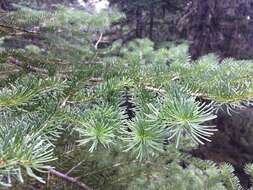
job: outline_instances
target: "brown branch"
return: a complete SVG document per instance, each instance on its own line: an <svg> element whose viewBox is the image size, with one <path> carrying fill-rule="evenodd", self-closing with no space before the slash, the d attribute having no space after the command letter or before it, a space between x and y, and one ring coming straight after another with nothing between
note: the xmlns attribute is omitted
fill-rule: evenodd
<svg viewBox="0 0 253 190"><path fill-rule="evenodd" d="M0 27L9 29L18 31L23 32L22 34L26 33L30 34L34 34L32 35L37 34L38 34L38 32L32 31L27 30L22 28L11 26L6 25L2 24L0 24Z"/></svg>
<svg viewBox="0 0 253 190"><path fill-rule="evenodd" d="M48 74L48 71L45 69L38 68L30 65L26 65L22 63L22 62L18 60L13 57L9 57L8 61L10 61L8 62L17 66L22 67L22 68L27 70L31 72L40 73L46 75Z"/></svg>
<svg viewBox="0 0 253 190"><path fill-rule="evenodd" d="M66 181L70 182L77 185L81 188L85 190L92 190L92 188L91 188L85 184L79 181L75 178L69 176L53 169L51 167L49 170L49 173L56 176L61 178Z"/></svg>

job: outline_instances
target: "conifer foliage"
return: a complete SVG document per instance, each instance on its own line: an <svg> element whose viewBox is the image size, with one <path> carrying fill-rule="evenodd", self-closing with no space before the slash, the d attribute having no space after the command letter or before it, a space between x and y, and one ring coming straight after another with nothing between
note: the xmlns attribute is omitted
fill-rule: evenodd
<svg viewBox="0 0 253 190"><path fill-rule="evenodd" d="M0 28L1 34L0 65L1 73L0 106L0 186L7 187L24 182L27 175L45 184L45 174L53 167L59 168L59 162L66 171L75 165L64 168L64 156L77 156L82 162L78 165L81 169L80 175L86 184L95 189L174 189L178 190L189 189L222 189L235 190L241 188L237 178L233 173L233 167L227 164L219 166L211 162L191 157L186 152L199 145L211 141L213 133L220 132L211 124L221 110L228 114L252 106L253 90L253 61L240 61L232 59L221 60L211 53L193 62L189 57L187 44L173 45L169 48L154 49L154 43L146 39L137 39L123 46L120 41L99 49L104 31L108 30L111 23L121 18L121 14L113 10L94 13L75 7L58 6L50 11L38 10L18 6L15 11L1 13ZM252 166L248 164L245 170L251 175ZM66 152L66 146L72 146ZM59 161L54 161L60 154Z"/></svg>

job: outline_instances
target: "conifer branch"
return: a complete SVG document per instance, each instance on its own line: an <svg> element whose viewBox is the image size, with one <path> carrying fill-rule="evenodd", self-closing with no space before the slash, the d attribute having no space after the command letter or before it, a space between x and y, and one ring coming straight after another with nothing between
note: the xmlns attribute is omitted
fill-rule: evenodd
<svg viewBox="0 0 253 190"><path fill-rule="evenodd" d="M16 59L13 57L9 57L9 63L16 65L22 68L27 70L28 71L37 73L45 75L48 75L48 71L45 69L38 68L30 65L26 65L22 63L22 62L17 59Z"/></svg>
<svg viewBox="0 0 253 190"><path fill-rule="evenodd" d="M82 189L85 190L93 190L90 187L83 183L79 181L75 178L69 176L65 174L55 170L51 168L49 170L50 174L54 175L58 177L62 178L62 179L77 185L78 186Z"/></svg>

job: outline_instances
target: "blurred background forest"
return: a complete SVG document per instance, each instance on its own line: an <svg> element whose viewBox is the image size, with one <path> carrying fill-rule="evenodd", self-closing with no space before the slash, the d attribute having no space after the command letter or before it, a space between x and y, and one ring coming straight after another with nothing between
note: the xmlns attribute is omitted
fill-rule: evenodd
<svg viewBox="0 0 253 190"><path fill-rule="evenodd" d="M110 29L103 33L97 48L102 48L107 47L114 43L119 41L123 45L132 40L141 38L153 41L155 48L172 47L177 44L184 43L189 44L189 51L193 60L210 53L214 53L221 58L253 59L253 0L159 0L108 0L109 4L108 9L117 9L125 15L120 19L114 22L110 25ZM249 186L249 180L247 174L243 173L243 168L246 163L253 162L253 109L249 108L237 113L233 113L232 117L225 114L219 116L215 123L220 132L214 135L212 143L208 143L196 149L191 150L191 154L202 159L212 160L216 162L228 162L233 165L244 187ZM34 8L40 10L53 10L56 4L80 6L84 2L88 8L94 6L95 1L79 0L0 0L1 9L5 11L12 11L16 9L12 4L17 4ZM8 40L5 45L11 47L24 47L27 39L18 44ZM74 157L61 160L68 167L74 159ZM39 188L37 183L32 187L28 187L34 189ZM28 39L36 42L36 37L33 39ZM107 4L104 0L98 1ZM62 183L57 181L54 183Z"/></svg>
<svg viewBox="0 0 253 190"><path fill-rule="evenodd" d="M253 2L250 0L233 0L229 1L225 0L216 1L216 0L205 1L197 0L193 1L187 0L136 0L132 1L124 0L110 0L109 2L111 7L116 7L125 14L126 18L113 24L110 33L107 34L109 41L114 40L121 39L125 42L137 38L148 38L160 45L164 42L186 40L190 43L190 50L192 57L196 58L202 55L212 52L224 57L251 58L253 54L252 50L253 40L253 28L252 24L253 10ZM75 4L79 1L71 0L54 0L48 1L44 0L38 1L6 0L1 0L1 7L5 10L11 10L11 3L19 3L38 8L49 8L56 4ZM100 1L95 0L89 3L93 4ZM82 2L90 2L85 0Z"/></svg>

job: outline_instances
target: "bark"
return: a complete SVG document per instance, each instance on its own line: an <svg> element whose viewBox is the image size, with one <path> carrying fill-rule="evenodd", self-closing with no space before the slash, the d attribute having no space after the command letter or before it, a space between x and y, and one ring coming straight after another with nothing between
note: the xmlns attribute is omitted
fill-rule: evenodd
<svg viewBox="0 0 253 190"><path fill-rule="evenodd" d="M253 54L252 46L253 48L253 0L194 0L190 5L185 14L179 22L178 27L179 31L185 32L190 44L190 53L194 59L202 55L209 53L216 53L222 57L250 58Z"/></svg>
<svg viewBox="0 0 253 190"><path fill-rule="evenodd" d="M149 37L152 41L153 39L153 34L154 20L154 14L155 16L154 8L154 4L152 3L150 3L149 12L150 10L150 17L149 32Z"/></svg>
<svg viewBox="0 0 253 190"><path fill-rule="evenodd" d="M138 6L136 10L136 37L138 38L142 38L143 35L142 34L143 29L142 26L142 21L143 23L142 18L143 20L142 15L142 7L140 6Z"/></svg>

